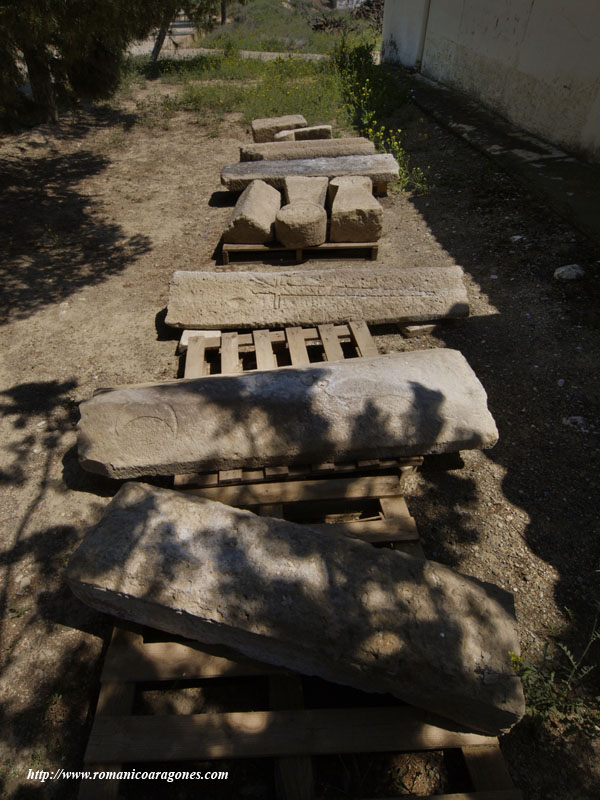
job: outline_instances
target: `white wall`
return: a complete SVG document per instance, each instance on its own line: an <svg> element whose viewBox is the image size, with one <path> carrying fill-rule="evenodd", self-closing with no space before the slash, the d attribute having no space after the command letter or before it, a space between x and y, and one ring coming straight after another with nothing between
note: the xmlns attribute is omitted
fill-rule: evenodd
<svg viewBox="0 0 600 800"><path fill-rule="evenodd" d="M458 88L475 97L527 130L569 150L582 152L593 160L600 161L600 0L431 0L427 22L421 68L423 74ZM385 0L384 39L402 41L398 60L408 66L416 45L415 21L418 15L419 0ZM388 44L385 49L386 57L393 57Z"/></svg>
<svg viewBox="0 0 600 800"><path fill-rule="evenodd" d="M386 0L384 7L384 13L382 39L382 56L383 60L398 61L409 68L418 68L420 64L426 29L430 0Z"/></svg>

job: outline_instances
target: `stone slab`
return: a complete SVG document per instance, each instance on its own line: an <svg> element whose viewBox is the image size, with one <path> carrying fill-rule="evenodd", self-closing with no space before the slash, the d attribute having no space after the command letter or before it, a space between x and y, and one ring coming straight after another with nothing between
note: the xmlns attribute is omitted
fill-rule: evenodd
<svg viewBox="0 0 600 800"><path fill-rule="evenodd" d="M275 222L275 231L277 240L287 248L300 248L317 246L325 242L327 233L327 214L322 204L319 205L311 202L300 201L285 205L277 214Z"/></svg>
<svg viewBox="0 0 600 800"><path fill-rule="evenodd" d="M438 318L467 316L470 310L461 267L454 266L407 269L370 267L312 270L293 269L275 272L223 272L177 271L173 273L170 285L166 323L174 327L202 329L243 328L258 328L291 325L311 325L325 323L344 323L351 319L362 319L369 323L406 323L429 322Z"/></svg>
<svg viewBox="0 0 600 800"><path fill-rule="evenodd" d="M398 165L391 154L378 154L366 156L344 156L329 158L321 158L233 163L225 166L221 173L221 183L232 191L242 191L253 180L263 180L278 189L282 189L285 177L295 175L309 177L325 177L332 178L344 175L364 175L370 177L374 184L388 184L398 179L399 171Z"/></svg>
<svg viewBox="0 0 600 800"><path fill-rule="evenodd" d="M275 134L282 130L299 128L300 127L306 127L307 123L305 118L301 115L286 115L286 116L256 119L252 121L251 127L254 141L259 143L273 141Z"/></svg>
<svg viewBox="0 0 600 800"><path fill-rule="evenodd" d="M324 207L329 183L327 177L306 177L292 176L284 179L284 197L287 204L292 204L298 202L309 202Z"/></svg>
<svg viewBox="0 0 600 800"><path fill-rule="evenodd" d="M326 140L284 142L277 142L245 145L240 148L240 162L259 161L292 160L322 157L333 157L355 155L375 155L375 145L363 136Z"/></svg>
<svg viewBox="0 0 600 800"><path fill-rule="evenodd" d="M264 244L273 240L275 231L275 223L278 212L281 206L281 193L263 181L256 180L250 183L242 193L235 206L223 234L223 241L229 243Z"/></svg>
<svg viewBox="0 0 600 800"><path fill-rule="evenodd" d="M524 715L522 683L509 666L508 651L520 652L511 595L497 587L457 573L445 566L339 535L318 532L297 524L260 516L212 501L132 482L123 486L67 565L67 579L76 596L93 607L131 621L210 644L226 645L254 659L372 692L385 692L476 730L495 735L507 730Z"/></svg>
<svg viewBox="0 0 600 800"><path fill-rule="evenodd" d="M315 140L332 139L333 131L331 125L319 125L317 126L309 126L300 128L281 131L275 134L274 141L294 141Z"/></svg>
<svg viewBox="0 0 600 800"><path fill-rule="evenodd" d="M89 471L117 478L214 470L394 458L490 447L497 441L496 425L488 410L486 393L463 356L455 350L434 349L319 364L300 368L292 367L116 388L102 391L80 405L78 451L81 465Z"/></svg>

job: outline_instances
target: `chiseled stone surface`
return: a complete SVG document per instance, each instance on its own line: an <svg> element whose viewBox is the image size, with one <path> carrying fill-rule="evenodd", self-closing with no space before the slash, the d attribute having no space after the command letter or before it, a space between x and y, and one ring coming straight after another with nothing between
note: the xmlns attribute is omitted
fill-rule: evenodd
<svg viewBox="0 0 600 800"><path fill-rule="evenodd" d="M301 127L306 127L307 123L303 115L288 115L279 117L254 119L251 126L254 141L258 143L270 142L274 140L275 134L283 130L290 129L295 129Z"/></svg>
<svg viewBox="0 0 600 800"><path fill-rule="evenodd" d="M292 141L315 140L332 139L333 134L331 125L320 125L316 126L309 126L296 129L284 130L277 133L274 137L274 141Z"/></svg>
<svg viewBox="0 0 600 800"><path fill-rule="evenodd" d="M323 206L310 202L300 201L283 206L277 214L275 222L276 239L286 247L293 248L309 247L319 245L325 242L327 231L327 214Z"/></svg>
<svg viewBox="0 0 600 800"><path fill-rule="evenodd" d="M221 174L221 183L232 191L242 191L253 179L263 180L278 189L282 189L285 177L295 175L310 177L322 176L332 178L344 175L364 175L370 177L374 184L388 184L398 179L399 171L398 164L390 153L362 156L358 155L289 160L244 162L230 164L223 167Z"/></svg>
<svg viewBox="0 0 600 800"><path fill-rule="evenodd" d="M381 237L383 229L383 209L372 193L372 184L368 178L355 176L347 176L334 179L330 184L331 210L330 241L335 242L367 242L376 241Z"/></svg>
<svg viewBox="0 0 600 800"><path fill-rule="evenodd" d="M374 144L364 137L351 137L338 139L288 142L277 142L245 145L240 147L240 162L259 161L292 160L323 157L331 157L355 155L371 155L375 153Z"/></svg>
<svg viewBox="0 0 600 800"><path fill-rule="evenodd" d="M330 206L333 204L339 188L342 187L346 189L361 192L366 191L372 193L373 187L373 183L370 177L354 175L346 175L331 179L328 186L328 202Z"/></svg>
<svg viewBox="0 0 600 800"><path fill-rule="evenodd" d="M281 196L280 192L262 181L256 180L249 184L238 200L223 234L223 240L228 243L238 243L261 244L271 241L274 237L276 217L281 205Z"/></svg>
<svg viewBox="0 0 600 800"><path fill-rule="evenodd" d="M173 273L170 285L166 323L174 327L203 329L256 328L290 325L310 325L330 322L341 323L358 318L373 324L394 322L403 323L426 321L447 317L463 317L468 315L469 305L461 267L453 266L407 269L367 267L315 270L294 269L274 272L223 272L177 271Z"/></svg>
<svg viewBox="0 0 600 800"><path fill-rule="evenodd" d="M284 179L284 196L287 204L291 204L297 202L308 202L324 207L327 195L329 180L325 177L308 177L292 176Z"/></svg>
<svg viewBox="0 0 600 800"><path fill-rule="evenodd" d="M218 503L163 489L132 483L124 485L68 563L67 580L77 596L97 609L145 625L210 644L226 645L252 658L372 692L386 692L479 731L497 735L514 725L525 713L521 682L509 666L508 651L520 652L511 594L497 587L457 573L447 567L339 535L328 535L291 522L262 517Z"/></svg>
<svg viewBox="0 0 600 800"><path fill-rule="evenodd" d="M281 369L123 387L102 391L80 405L78 452L81 465L90 471L117 478L211 470L410 456L491 447L497 440L497 429L487 406L486 393L461 353L453 350L433 349Z"/></svg>

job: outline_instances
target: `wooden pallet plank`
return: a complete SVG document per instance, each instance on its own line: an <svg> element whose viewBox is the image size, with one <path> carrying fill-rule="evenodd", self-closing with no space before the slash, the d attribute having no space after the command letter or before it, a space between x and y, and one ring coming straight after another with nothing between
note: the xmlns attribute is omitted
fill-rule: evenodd
<svg viewBox="0 0 600 800"><path fill-rule="evenodd" d="M317 326L324 350L327 361L339 361L345 359L335 328L333 324L323 324Z"/></svg>
<svg viewBox="0 0 600 800"><path fill-rule="evenodd" d="M256 353L257 370L269 370L277 368L277 362L273 352L271 334L269 330L254 330L253 336Z"/></svg>
<svg viewBox="0 0 600 800"><path fill-rule="evenodd" d="M184 378L189 379L202 377L209 374L209 366L205 358L206 348L206 338L202 336L189 336L188 344L185 363Z"/></svg>
<svg viewBox="0 0 600 800"><path fill-rule="evenodd" d="M515 787L501 752L498 740L486 746L466 747L462 749L463 756L474 787L478 791L495 790L499 789L514 790Z"/></svg>
<svg viewBox="0 0 600 800"><path fill-rule="evenodd" d="M227 243L222 245L222 256L223 264L230 264L230 255L235 254L243 256L249 256L254 253L261 257L268 253L284 255L293 260L300 260L308 254L314 252L343 250L351 252L357 251L367 251L371 260L376 260L378 253L378 242L350 242L344 243L326 242L322 244L303 248L289 248L279 245L241 244Z"/></svg>
<svg viewBox="0 0 600 800"><path fill-rule="evenodd" d="M323 523L310 523L311 528L327 533L334 533L354 536L370 543L418 541L418 534L401 520L387 520L383 519L363 520L359 519L354 521Z"/></svg>
<svg viewBox="0 0 600 800"><path fill-rule="evenodd" d="M238 332L223 332L221 339L221 374L234 374L242 371L239 361Z"/></svg>
<svg viewBox="0 0 600 800"><path fill-rule="evenodd" d="M309 366L310 362L307 351L304 330L300 327L290 327L285 330L286 337L292 365L298 367Z"/></svg>
<svg viewBox="0 0 600 800"><path fill-rule="evenodd" d="M219 484L224 484L239 483L242 479L243 470L238 468L238 469L223 470L219 470L218 475L218 480Z"/></svg>
<svg viewBox="0 0 600 800"><path fill-rule="evenodd" d="M390 752L408 750L434 750L465 747L489 743L491 737L481 734L445 729L429 722L426 716L408 707L377 708L323 709L241 712L172 716L97 716L94 722L86 755L86 763L138 762L305 755L343 753Z"/></svg>
<svg viewBox="0 0 600 800"><path fill-rule="evenodd" d="M379 355L377 348L373 340L367 325L365 321L361 320L355 320L348 323L354 342L359 352L360 356L365 357L371 357Z"/></svg>
<svg viewBox="0 0 600 800"><path fill-rule="evenodd" d="M485 791L481 792L477 791L473 792L423 796L421 795L402 795L402 800L523 800L523 794L518 790L515 789L511 790ZM376 800L400 800L399 796L387 798L379 798Z"/></svg>
<svg viewBox="0 0 600 800"><path fill-rule="evenodd" d="M311 800L314 796L314 782L311 756L284 756L277 759L277 776L278 796L283 800ZM302 679L300 675L277 675L269 678L269 700L270 706L273 710L300 709L304 708L304 700Z"/></svg>
<svg viewBox="0 0 600 800"><path fill-rule="evenodd" d="M248 659L223 647L205 645L191 641L183 643L171 641L157 642L144 642L141 636L129 646L108 647L102 674L102 683L125 682L163 681L255 676L285 673L285 670ZM116 711L123 714L123 707L117 707Z"/></svg>
<svg viewBox="0 0 600 800"><path fill-rule="evenodd" d="M398 523L403 526L406 531L413 534L413 538L418 539L418 532L415 520L411 515L407 506L404 496L397 496L395 497L383 497L379 499L386 523Z"/></svg>
<svg viewBox="0 0 600 800"><path fill-rule="evenodd" d="M96 720L113 716L130 713L133 708L135 693L135 683L127 682L121 676L116 680L102 682L97 703L95 716ZM78 796L79 800L118 800L119 794L119 782L115 780L97 779L82 780L79 789ZM126 648L135 644L140 638L138 634L119 628L114 628L108 650L115 646ZM122 759L119 757L99 762L96 771L111 771L118 772L121 767Z"/></svg>
<svg viewBox="0 0 600 800"><path fill-rule="evenodd" d="M235 486L193 488L188 491L192 494L236 506L250 506L268 503L287 503L301 501L352 498L376 498L396 495L400 493L400 478L396 475L355 478L333 478L320 480L288 481L269 483L246 484Z"/></svg>

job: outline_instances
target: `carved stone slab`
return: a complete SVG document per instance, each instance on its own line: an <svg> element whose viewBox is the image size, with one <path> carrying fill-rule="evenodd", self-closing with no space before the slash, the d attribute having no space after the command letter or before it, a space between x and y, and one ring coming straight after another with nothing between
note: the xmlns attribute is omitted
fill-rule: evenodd
<svg viewBox="0 0 600 800"><path fill-rule="evenodd" d="M287 160L355 155L371 155L375 153L374 144L364 137L350 137L337 139L289 142L287 141L245 145L240 147L240 161Z"/></svg>
<svg viewBox="0 0 600 800"><path fill-rule="evenodd" d="M386 692L482 732L497 734L516 724L525 710L520 680L509 667L508 651L519 652L517 631L509 593L438 564L339 535L326 534L293 523L258 516L215 502L134 483L124 485L69 562L66 575L75 594L93 607L141 624L208 643L229 646L252 658L372 692Z"/></svg>
<svg viewBox="0 0 600 800"><path fill-rule="evenodd" d="M221 171L221 181L230 191L241 191L253 180L262 180L278 189L283 189L284 177L294 175L312 177L326 177L331 178L344 175L364 175L370 177L374 184L387 184L399 179L399 166L391 154L377 154L368 156L353 155L330 158L319 158L272 161L244 162L226 165Z"/></svg>
<svg viewBox="0 0 600 800"><path fill-rule="evenodd" d="M289 270L278 272L258 272L222 273L193 271L175 271L170 285L166 323L175 327L200 329L255 328L299 324L337 323L359 318L371 323L431 321L438 318L467 316L469 309L462 269L456 266L412 269L356 268L313 270Z"/></svg>
<svg viewBox="0 0 600 800"><path fill-rule="evenodd" d="M498 438L495 423L488 410L486 393L461 353L453 350L433 349L311 365L303 368L288 367L269 371L258 371L103 390L81 405L78 448L81 465L90 471L117 478L213 470L412 456L493 446Z"/></svg>
<svg viewBox="0 0 600 800"><path fill-rule="evenodd" d="M252 121L251 126L254 142L268 142L273 140L276 133L282 130L307 126L306 120L302 115L297 114L278 117L256 119Z"/></svg>

